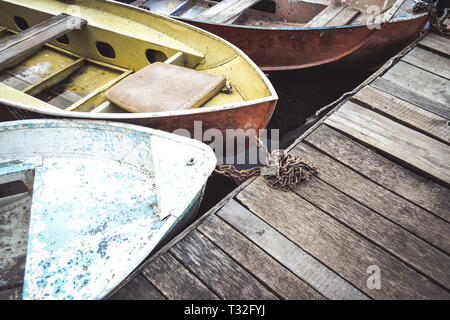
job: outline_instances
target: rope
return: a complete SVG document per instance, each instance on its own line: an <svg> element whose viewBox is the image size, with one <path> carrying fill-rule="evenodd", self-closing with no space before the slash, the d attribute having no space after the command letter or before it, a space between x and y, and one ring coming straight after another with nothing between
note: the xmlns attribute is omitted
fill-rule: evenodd
<svg viewBox="0 0 450 320"><path fill-rule="evenodd" d="M421 1L415 4L413 8L413 12L419 12L424 11L429 14L430 30L437 33L442 36L447 34L447 28L444 23L449 15L449 10L450 9L446 8L442 17L440 18L437 17L437 9L433 2L428 3Z"/></svg>
<svg viewBox="0 0 450 320"><path fill-rule="evenodd" d="M226 165L218 164L215 170L216 172L225 176L236 178L242 182L253 176L257 176L262 175L269 186L275 189L281 189L285 191L293 190L301 181L306 180L312 175L318 173L318 169L314 166L301 159L299 156L293 156L287 153L283 150L275 150L271 153L268 153L266 148L266 165L243 170L239 170L232 165ZM259 147L263 146L262 142L257 138Z"/></svg>

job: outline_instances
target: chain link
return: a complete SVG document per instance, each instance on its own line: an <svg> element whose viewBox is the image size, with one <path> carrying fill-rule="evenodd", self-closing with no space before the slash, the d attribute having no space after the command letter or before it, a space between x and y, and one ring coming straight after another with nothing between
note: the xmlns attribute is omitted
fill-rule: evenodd
<svg viewBox="0 0 450 320"><path fill-rule="evenodd" d="M284 150L275 150L271 153L268 153L266 148L266 165L243 170L238 170L235 166L228 164L218 164L215 171L220 174L237 179L242 182L253 176L262 175L269 186L276 189L281 189L285 191L292 190L302 181L307 179L313 174L318 173L318 169L314 166L301 159L299 156L294 156L285 152ZM259 147L264 147L261 141L257 138Z"/></svg>
<svg viewBox="0 0 450 320"><path fill-rule="evenodd" d="M425 11L429 14L430 30L439 34L440 35L446 35L448 32L445 24L444 23L449 15L449 10L450 9L446 8L442 17L440 18L437 17L437 9L433 2L428 3L420 1L414 5L413 10L415 12Z"/></svg>

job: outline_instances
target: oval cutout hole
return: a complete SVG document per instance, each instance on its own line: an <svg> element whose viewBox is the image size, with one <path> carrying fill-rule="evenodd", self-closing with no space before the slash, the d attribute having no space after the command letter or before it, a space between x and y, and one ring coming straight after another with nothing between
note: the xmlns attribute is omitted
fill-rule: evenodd
<svg viewBox="0 0 450 320"><path fill-rule="evenodd" d="M14 16L14 21L19 30L23 31L29 28L29 26L25 19L21 17L17 16Z"/></svg>
<svg viewBox="0 0 450 320"><path fill-rule="evenodd" d="M70 41L69 40L68 36L66 35L64 35L56 39L57 42L63 44L68 45Z"/></svg>
<svg viewBox="0 0 450 320"><path fill-rule="evenodd" d="M109 44L105 42L103 42L97 41L96 44L97 50L100 55L107 58L114 59L116 56L115 52L112 46Z"/></svg>
<svg viewBox="0 0 450 320"><path fill-rule="evenodd" d="M147 59L150 63L159 62L163 62L167 60L167 56L162 52L157 50L148 49L145 54L146 54Z"/></svg>

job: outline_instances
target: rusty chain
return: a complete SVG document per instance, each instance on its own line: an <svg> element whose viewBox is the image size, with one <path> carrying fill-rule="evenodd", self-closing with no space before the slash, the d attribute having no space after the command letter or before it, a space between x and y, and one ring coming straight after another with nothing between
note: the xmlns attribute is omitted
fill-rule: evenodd
<svg viewBox="0 0 450 320"><path fill-rule="evenodd" d="M444 23L449 15L449 10L450 9L446 8L442 17L440 18L437 17L437 9L433 2L427 3L422 1L418 1L414 6L412 11L417 12L425 11L429 14L430 30L439 34L440 35L446 35L448 32L445 24Z"/></svg>
<svg viewBox="0 0 450 320"><path fill-rule="evenodd" d="M236 178L242 182L253 176L262 175L269 186L276 189L281 189L285 191L292 190L302 181L307 179L312 175L318 173L318 169L314 166L303 160L298 156L294 156L288 153L284 150L275 150L271 153L267 152L266 148L266 163L264 166L254 167L249 169L239 170L234 166L229 164L218 164L215 170L218 173L229 177ZM257 138L259 147L264 147L261 141Z"/></svg>

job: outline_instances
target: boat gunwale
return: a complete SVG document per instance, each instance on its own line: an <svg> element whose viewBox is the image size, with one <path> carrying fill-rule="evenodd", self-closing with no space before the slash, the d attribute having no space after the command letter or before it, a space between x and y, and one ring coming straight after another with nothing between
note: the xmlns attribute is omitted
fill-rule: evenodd
<svg viewBox="0 0 450 320"><path fill-rule="evenodd" d="M337 29L342 29L360 27L368 27L372 26L374 27L379 24L375 23L371 24L367 23L363 24L355 24L336 26L312 27L276 27L271 27L253 26L233 24L217 23L189 18L182 17L163 14L162 15L177 20L194 22L219 26L238 28L271 31L287 31L300 30L305 31L312 30L321 31ZM412 20L429 14L424 12L417 14L413 15L409 15L405 17L399 17L384 23L393 23L403 21Z"/></svg>

